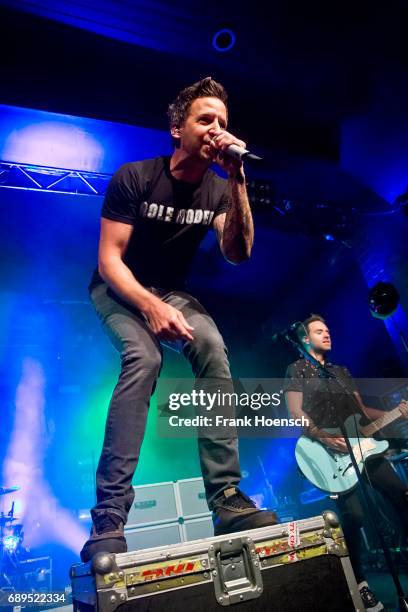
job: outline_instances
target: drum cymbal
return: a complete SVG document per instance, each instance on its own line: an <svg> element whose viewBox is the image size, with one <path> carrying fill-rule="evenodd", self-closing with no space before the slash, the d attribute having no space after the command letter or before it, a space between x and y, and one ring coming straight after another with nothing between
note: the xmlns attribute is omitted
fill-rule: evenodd
<svg viewBox="0 0 408 612"><path fill-rule="evenodd" d="M21 488L19 486L7 487L9 488L1 487L0 485L0 495L4 495L13 492L17 491Z"/></svg>

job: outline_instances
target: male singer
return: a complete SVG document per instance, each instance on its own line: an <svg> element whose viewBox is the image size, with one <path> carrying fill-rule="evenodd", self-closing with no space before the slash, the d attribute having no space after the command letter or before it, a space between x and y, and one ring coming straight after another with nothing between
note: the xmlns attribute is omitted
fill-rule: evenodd
<svg viewBox="0 0 408 612"><path fill-rule="evenodd" d="M104 328L121 356L121 372L110 403L102 452L97 471L97 503L92 510L93 525L90 537L82 549L81 558L86 562L97 552L126 552L124 525L135 494L131 485L145 430L148 407L162 364L161 340L176 345L188 360L198 383L217 380L223 389L231 392L232 384L226 348L214 321L197 299L185 292L185 283L190 265L200 243L210 228L215 230L222 254L230 263L239 264L250 257L254 234L253 223L246 190L243 162L226 153L231 143L244 148L246 144L227 131L227 94L222 85L208 77L182 90L168 109L174 150L171 156L124 164L115 174L108 188L102 210L98 265L90 285L91 299ZM238 487L241 476L236 435L232 432L198 431L198 449L208 505L212 511L216 535L274 524L277 520L273 513L260 510ZM228 180L222 179L208 168L214 161L228 174Z"/></svg>

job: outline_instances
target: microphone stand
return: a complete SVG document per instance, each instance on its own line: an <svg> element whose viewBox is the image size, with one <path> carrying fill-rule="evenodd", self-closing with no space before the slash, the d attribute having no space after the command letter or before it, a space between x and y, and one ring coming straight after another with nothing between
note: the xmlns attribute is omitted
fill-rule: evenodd
<svg viewBox="0 0 408 612"><path fill-rule="evenodd" d="M338 424L338 426L345 440L352 464L357 476L361 494L373 527L380 543L381 548L384 554L385 560L396 589L398 598L398 606L397 610L400 612L408 612L408 599L404 592L389 549L386 543L382 533L374 519L376 512L376 507L367 493L367 484L360 471L343 421L332 406L332 411ZM345 395L352 399L360 413L360 407L354 394L349 391L344 382L338 379L333 372L330 371L311 355L306 350L302 345L293 339L288 332L283 334L284 339L288 342L299 352L300 356L305 358L323 374L323 378L327 380L334 380Z"/></svg>

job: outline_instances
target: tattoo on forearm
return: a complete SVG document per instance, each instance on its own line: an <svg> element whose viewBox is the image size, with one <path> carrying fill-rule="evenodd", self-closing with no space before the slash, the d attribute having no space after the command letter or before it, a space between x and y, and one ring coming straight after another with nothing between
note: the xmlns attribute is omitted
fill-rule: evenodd
<svg viewBox="0 0 408 612"><path fill-rule="evenodd" d="M238 182L234 179L229 179L229 186L232 204L226 215L223 233L223 242L225 254L233 259L241 260L249 257L253 242L254 233L252 216L246 189L245 180Z"/></svg>

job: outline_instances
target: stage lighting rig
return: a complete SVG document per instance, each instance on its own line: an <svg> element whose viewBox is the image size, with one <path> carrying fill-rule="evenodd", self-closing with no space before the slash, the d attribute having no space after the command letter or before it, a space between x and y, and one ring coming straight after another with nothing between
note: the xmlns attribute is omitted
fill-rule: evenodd
<svg viewBox="0 0 408 612"><path fill-rule="evenodd" d="M112 175L83 171L48 167L0 161L0 187L37 191L60 193L68 193L78 195L104 195L111 176Z"/></svg>
<svg viewBox="0 0 408 612"><path fill-rule="evenodd" d="M247 183L248 194L252 209L262 215L264 223L282 231L293 233L298 233L320 238L329 241L340 241L348 246L347 242L352 236L356 211L336 203L277 197L272 184L266 181L252 180Z"/></svg>

